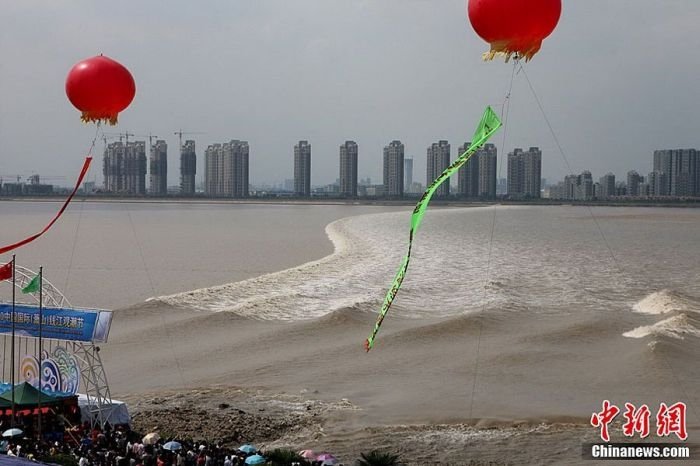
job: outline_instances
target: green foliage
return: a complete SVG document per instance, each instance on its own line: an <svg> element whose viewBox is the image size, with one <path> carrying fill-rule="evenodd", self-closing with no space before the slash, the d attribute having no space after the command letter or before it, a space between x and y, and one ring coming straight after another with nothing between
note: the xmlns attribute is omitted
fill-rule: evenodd
<svg viewBox="0 0 700 466"><path fill-rule="evenodd" d="M273 466L290 466L294 463L300 465L305 466L309 464L305 459L296 452L290 449L281 449L279 448L265 453L264 455L268 460L266 464Z"/></svg>
<svg viewBox="0 0 700 466"><path fill-rule="evenodd" d="M399 460L399 455L383 452L376 450L374 450L368 453L361 453L361 459L356 460L359 466L397 466L401 464Z"/></svg>

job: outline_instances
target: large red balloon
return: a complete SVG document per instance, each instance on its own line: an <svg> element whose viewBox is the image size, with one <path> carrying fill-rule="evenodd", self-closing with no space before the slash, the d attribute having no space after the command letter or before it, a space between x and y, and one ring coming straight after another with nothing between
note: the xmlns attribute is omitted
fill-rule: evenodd
<svg viewBox="0 0 700 466"><path fill-rule="evenodd" d="M104 121L113 125L117 123L117 114L127 108L135 96L135 82L129 71L121 64L103 55L99 55L82 61L73 66L67 77L65 87L68 98L75 107L82 112L81 119L86 122L95 122Z"/></svg>
<svg viewBox="0 0 700 466"><path fill-rule="evenodd" d="M478 35L491 45L491 50L485 54L485 59L492 59L496 54L504 55L507 61L511 55L515 54L528 60L539 51L542 41L553 32L561 15L561 0L468 0L468 14L471 24Z"/></svg>

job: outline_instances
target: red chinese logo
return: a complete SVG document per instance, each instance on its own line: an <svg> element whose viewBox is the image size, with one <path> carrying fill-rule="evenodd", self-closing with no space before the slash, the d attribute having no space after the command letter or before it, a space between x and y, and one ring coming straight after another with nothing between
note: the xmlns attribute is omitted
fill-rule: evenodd
<svg viewBox="0 0 700 466"><path fill-rule="evenodd" d="M686 406L684 402L679 402L669 407L665 403L661 403L657 416L657 435L661 437L668 436L671 434L675 434L681 440L687 440L686 421Z"/></svg>
<svg viewBox="0 0 700 466"><path fill-rule="evenodd" d="M665 437L674 434L681 440L686 440L688 436L686 428L686 403L678 402L670 406L661 403L656 417L657 427L656 434L660 437ZM623 415L626 421L622 426L623 434L628 437L634 437L637 432L642 439L648 437L650 433L650 423L651 413L649 407L644 404L637 408L631 403L625 403L625 411ZM591 425L600 428L600 438L606 442L610 442L609 426L620 412L619 408L607 400L603 401L601 412L593 413L591 420Z"/></svg>
<svg viewBox="0 0 700 466"><path fill-rule="evenodd" d="M645 438L649 435L650 429L650 411L647 405L643 405L637 410L634 405L630 403L625 403L626 410L624 414L626 421L623 427L623 434L628 437L633 437L636 431L640 434L640 438Z"/></svg>
<svg viewBox="0 0 700 466"><path fill-rule="evenodd" d="M603 410L599 413L594 413L591 418L591 424L595 427L600 427L601 431L601 438L607 442L610 440L608 426L619 413L620 411L618 407L611 404L607 399L603 403Z"/></svg>

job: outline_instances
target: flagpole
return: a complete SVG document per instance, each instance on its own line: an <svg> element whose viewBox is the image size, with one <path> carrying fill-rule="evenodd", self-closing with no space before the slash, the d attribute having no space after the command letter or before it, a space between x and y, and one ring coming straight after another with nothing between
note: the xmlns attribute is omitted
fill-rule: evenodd
<svg viewBox="0 0 700 466"><path fill-rule="evenodd" d="M12 279L13 283L12 290L12 315L11 319L12 323L11 328L11 384L12 388L11 399L11 408L12 412L11 425L14 429L15 419L15 315L16 287L16 271L15 269L16 257L13 253L12 266Z"/></svg>
<svg viewBox="0 0 700 466"><path fill-rule="evenodd" d="M42 331L43 327L43 266L40 266L39 273L39 366L40 370L39 385L38 418L38 441L41 442L42 436L41 438L42 423L41 400L43 393L41 382L43 351Z"/></svg>

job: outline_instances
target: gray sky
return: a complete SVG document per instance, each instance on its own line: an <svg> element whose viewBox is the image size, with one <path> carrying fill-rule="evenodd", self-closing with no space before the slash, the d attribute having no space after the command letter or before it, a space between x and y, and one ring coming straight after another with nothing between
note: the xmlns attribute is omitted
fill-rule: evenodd
<svg viewBox="0 0 700 466"><path fill-rule="evenodd" d="M138 1L0 0L3 23L0 33L0 175L37 172L45 176L66 176L65 185L73 182L94 133L94 126L83 125L64 93L64 78L75 61L102 53L124 63L135 77L138 93L130 108L120 115L120 126L107 130L161 135L169 144L169 186L180 182L176 129L207 132L197 136L198 178L202 173L204 148L211 143L243 138L251 143L251 183L276 182L292 177L293 144L301 138L312 142L312 184L329 183L338 177L338 146L347 138L359 142L359 176L381 180L381 151L393 139L401 139L415 160L414 178L425 183L425 147L440 139L450 140L454 160L459 143L469 139L485 105L503 103L512 67L501 62L482 63L480 54L488 49L467 23L464 0L282 0ZM697 111L700 74L700 2L696 0L564 0L563 18L538 55L526 67L575 173L589 168L596 179L611 170L621 178L630 168L648 174L654 148L698 147ZM505 148L536 145L543 149L543 176L552 180L568 172L522 75L516 78ZM102 142L89 177L101 181ZM500 152L503 133L494 138Z"/></svg>

